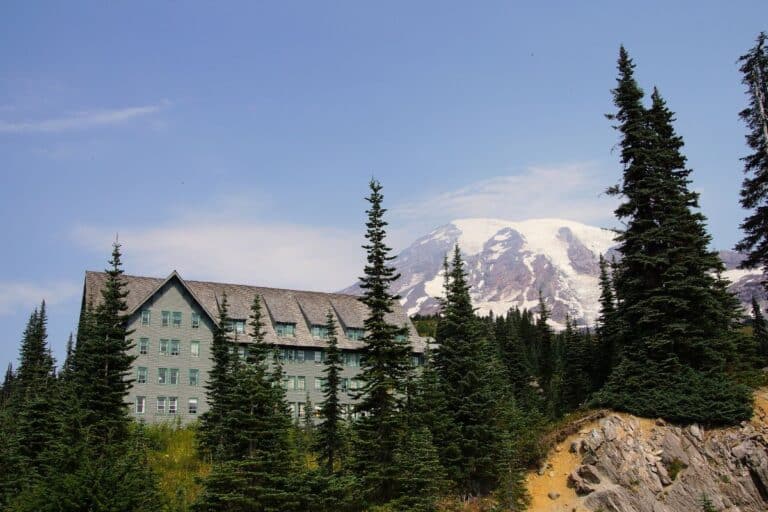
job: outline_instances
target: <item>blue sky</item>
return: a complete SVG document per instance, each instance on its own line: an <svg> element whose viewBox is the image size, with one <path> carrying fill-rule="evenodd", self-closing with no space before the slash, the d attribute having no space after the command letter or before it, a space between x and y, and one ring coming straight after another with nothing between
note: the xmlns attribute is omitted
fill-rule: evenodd
<svg viewBox="0 0 768 512"><path fill-rule="evenodd" d="M50 304L50 342L60 359L68 332L75 328L84 270L104 268L115 232L123 243L127 272L165 276L175 267L184 277L325 290L339 289L353 282L361 270L364 197L371 175L381 179L390 211L392 245L400 249L419 235L454 218L476 216L517 219L557 216L610 227L612 203L600 193L619 178L614 132L602 114L610 111L618 45L625 44L638 65L637 77L646 90L657 84L674 110L716 247L730 248L739 237L738 225L744 215L737 205L745 131L737 116L745 100L735 61L767 27L768 2L759 0L727 2L530 2L343 2L50 2L3 2L0 6L0 210L6 242L0 256L0 365L15 361L21 332L31 309L44 297Z"/></svg>

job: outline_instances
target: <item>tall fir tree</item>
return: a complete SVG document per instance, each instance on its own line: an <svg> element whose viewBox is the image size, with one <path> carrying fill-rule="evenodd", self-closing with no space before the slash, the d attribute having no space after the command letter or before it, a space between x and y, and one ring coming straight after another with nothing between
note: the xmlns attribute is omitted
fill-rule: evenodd
<svg viewBox="0 0 768 512"><path fill-rule="evenodd" d="M362 491L369 503L383 503L395 497L397 475L392 462L404 430L404 422L401 413L405 394L404 383L410 367L410 349L404 329L388 322L388 315L392 313L392 306L399 297L389 291L389 287L399 276L391 263L394 257L386 243L386 222L384 218L382 187L378 181L370 180L366 228L366 263L361 283L363 294L360 300L368 307L368 315L364 322L365 334L359 378L363 383L356 409L362 416L355 424L356 442L354 447L356 472L361 475Z"/></svg>
<svg viewBox="0 0 768 512"><path fill-rule="evenodd" d="M210 410L202 414L199 432L199 443L200 447L206 455L214 460L224 458L224 421L230 407L229 393L232 389L232 371L233 357L230 349L232 345L227 332L227 326L229 321L228 312L228 300L225 292L219 305L219 319L214 325L212 334L211 353L212 366L205 387Z"/></svg>
<svg viewBox="0 0 768 512"><path fill-rule="evenodd" d="M435 368L445 389L444 394L451 420L456 429L455 452L445 450L453 447L442 447L441 459L449 477L463 495L485 495L494 489L498 481L496 453L500 443L500 434L493 411L498 411L500 391L499 374L494 351L489 348L487 340L483 338L472 305L460 250L456 245L454 252L436 339Z"/></svg>
<svg viewBox="0 0 768 512"><path fill-rule="evenodd" d="M758 354L761 360L759 365L762 367L768 365L768 329L765 318L763 315L759 304L754 296L752 300L753 337L758 350Z"/></svg>
<svg viewBox="0 0 768 512"><path fill-rule="evenodd" d="M622 137L621 159L624 169L622 184L611 191L624 197L615 215L627 225L618 238L622 258L614 274L619 316L622 328L622 356L602 394L605 403L640 415L665 417L672 420L728 423L748 418L752 410L748 392L730 381L724 372L729 353L733 353L731 334L738 306L718 276L723 264L714 252L707 250L710 238L706 231L703 215L697 211L698 195L689 190L690 172L681 151L683 143L672 127L674 118L658 91L653 92L651 109L646 109L642 103L643 94L634 77L634 65L623 46L620 51L618 86L613 90L617 113L610 117L617 121Z"/></svg>
<svg viewBox="0 0 768 512"><path fill-rule="evenodd" d="M323 401L320 405L320 414L321 422L318 428L317 437L317 447L320 463L327 473L333 473L339 461L339 456L343 447L343 440L341 431L343 419L343 413L340 399L341 373L343 369L343 364L341 352L338 347L337 328L332 312L328 310L325 328L328 334L328 338L323 371L324 377Z"/></svg>
<svg viewBox="0 0 768 512"><path fill-rule="evenodd" d="M101 301L87 320L89 325L78 343L76 360L75 385L82 404L83 415L82 422L89 435L105 446L111 443L117 443L127 440L130 421L125 401L133 381L130 377L132 365L135 357L129 353L133 346L126 323L126 298L128 294L123 274L120 245L117 241L113 245L112 256L106 273L107 278L101 293Z"/></svg>
<svg viewBox="0 0 768 512"><path fill-rule="evenodd" d="M599 261L600 310L596 330L598 349L595 354L595 359L593 363L594 372L593 383L595 388L601 388L607 380L612 369L617 362L620 349L621 333L613 282L607 260L600 254ZM614 262L612 267L616 267Z"/></svg>
<svg viewBox="0 0 768 512"><path fill-rule="evenodd" d="M736 249L745 253L747 257L742 264L742 268L761 267L764 275L763 285L768 288L768 36L764 31L757 36L756 45L738 59L741 64L742 82L745 86L748 99L748 106L738 114L750 130L745 139L753 153L743 158L745 176L741 190L741 206L751 212L741 225L745 237L736 245Z"/></svg>

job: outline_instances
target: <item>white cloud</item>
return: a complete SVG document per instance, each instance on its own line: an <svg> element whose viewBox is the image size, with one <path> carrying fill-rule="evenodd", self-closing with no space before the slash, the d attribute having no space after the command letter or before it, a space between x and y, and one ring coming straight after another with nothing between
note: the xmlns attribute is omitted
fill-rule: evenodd
<svg viewBox="0 0 768 512"><path fill-rule="evenodd" d="M189 222L189 217L182 217L161 227L147 229L131 228L119 231L119 237L124 249L125 268L127 273L166 277L174 268L185 278L251 284L266 286L333 291L355 282L363 266L362 234L358 232L304 225L253 222L247 223L241 220L217 218L207 221ZM81 227L74 231L75 239L93 249L107 253L115 231L90 227Z"/></svg>
<svg viewBox="0 0 768 512"><path fill-rule="evenodd" d="M473 217L486 217L519 220L547 217L560 218L601 225L612 222L612 214L616 200L605 195L604 190L610 184L595 165L590 163L578 163L558 166L532 167L520 173L477 181L456 190L432 194L419 201L400 205L393 208L393 214L406 222L434 227L458 218Z"/></svg>
<svg viewBox="0 0 768 512"><path fill-rule="evenodd" d="M65 302L75 297L80 293L82 285L63 281L45 285L26 282L0 282L0 315L6 315L13 314L22 310L30 310L38 305L44 299L49 306Z"/></svg>
<svg viewBox="0 0 768 512"><path fill-rule="evenodd" d="M0 120L0 133L42 133L59 132L89 128L99 126L119 124L136 118L153 114L161 110L166 104L139 106L116 109L106 109L77 112L65 117L28 121L8 121Z"/></svg>

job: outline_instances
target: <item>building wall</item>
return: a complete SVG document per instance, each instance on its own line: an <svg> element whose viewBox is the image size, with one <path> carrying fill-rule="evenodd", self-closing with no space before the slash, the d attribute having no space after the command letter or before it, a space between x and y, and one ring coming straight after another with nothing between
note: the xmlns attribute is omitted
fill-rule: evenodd
<svg viewBox="0 0 768 512"><path fill-rule="evenodd" d="M177 281L173 280L167 284L138 311L129 320L129 328L133 330L132 338L135 346L131 351L136 357L131 377L136 380L139 367L147 368L147 384L134 382L128 398L130 410L136 418L149 422L156 422L172 420L178 417L184 422L192 421L208 410L204 385L211 367L212 324L203 311L181 285ZM158 384L158 372L160 368L175 368L179 370L179 384ZM168 413L168 405L166 402L166 412L159 415L157 411L157 397L177 398L177 413L172 415ZM179 355L160 354L160 339L177 339L180 343ZM182 312L181 327L174 327L170 321L168 326L162 326L162 311ZM189 384L189 369L199 369L198 383L195 387ZM145 397L145 412L141 414L136 413L136 399L141 396ZM148 354L139 354L140 338L149 338ZM189 398L198 398L197 414L188 414ZM200 355L194 358L191 353L191 344L192 340L200 342ZM200 314L200 327L192 328L191 316L192 312ZM142 312L145 309L150 311L150 325L142 325Z"/></svg>
<svg viewBox="0 0 768 512"><path fill-rule="evenodd" d="M211 351L213 325L202 309L177 280L172 280L161 289L128 320L129 328L134 331L131 337L135 346L131 353L136 356L131 375L134 382L127 399L131 413L136 418L150 423L180 420L183 424L193 421L208 410L205 387L212 364ZM296 357L283 359L284 372L288 378L304 377L304 390L290 389L286 390L286 399L297 417L308 397L315 407L323 401L323 394L314 381L323 377L323 349L299 347L286 344L279 347L284 350L290 350L295 356L297 351L302 351L304 362L299 362ZM359 363L344 364L342 378L348 379L349 391L341 393L341 404L350 405L354 402L352 396L354 382L359 371ZM159 384L159 368L178 369L178 384ZM168 326L162 326L162 311L181 312L181 327L174 327L171 319ZM196 387L189 384L189 369L200 370ZM179 340L180 348L178 355L170 355L170 340ZM143 337L149 340L148 354L140 354L140 341ZM191 341L198 341L200 346L199 357L192 356ZM189 400L197 398L197 414L189 414ZM169 354L163 354L160 350L162 338L169 340ZM146 368L146 383L137 382L139 368ZM200 326L193 329L191 320L193 312L200 315ZM144 413L137 412L137 397L144 397ZM159 396L166 399L164 412L159 413L157 405ZM177 409L173 415L169 411L169 400L176 397ZM150 318L148 326L142 323L142 310L149 310ZM315 352L322 354L320 363L316 362Z"/></svg>

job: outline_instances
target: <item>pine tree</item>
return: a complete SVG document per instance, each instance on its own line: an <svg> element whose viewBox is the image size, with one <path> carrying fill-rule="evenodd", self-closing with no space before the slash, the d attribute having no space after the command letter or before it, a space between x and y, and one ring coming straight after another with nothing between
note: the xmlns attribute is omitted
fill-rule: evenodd
<svg viewBox="0 0 768 512"><path fill-rule="evenodd" d="M740 71L743 75L742 83L746 86L749 106L738 114L750 130L746 137L747 143L754 153L743 158L745 177L742 185L740 202L742 207L753 211L740 226L746 235L736 246L736 250L747 253L747 257L742 264L742 268L762 267L764 276L768 276L768 43L768 35L762 31L758 36L755 46L738 59L741 64ZM768 288L768 278L762 283Z"/></svg>
<svg viewBox="0 0 768 512"><path fill-rule="evenodd" d="M15 379L15 375L13 369L12 363L9 362L4 378L2 386L0 389L0 409L2 409L8 401L11 395L14 388Z"/></svg>
<svg viewBox="0 0 768 512"><path fill-rule="evenodd" d="M651 109L645 109L642 103L643 94L634 78L634 65L622 46L620 53L618 85L613 94L618 111L613 117L622 136L623 183L611 191L624 197L615 215L627 225L618 238L622 256L614 275L623 346L621 361L614 370L602 395L604 403L639 415L660 416L679 421L726 423L748 418L752 408L747 390L731 383L723 372L732 347L729 338L737 313L736 301L726 290L726 283L717 277L723 266L716 254L708 250L710 238L706 232L704 215L694 210L698 207L698 195L688 189L690 171L681 152L683 142L671 126L674 118L658 91L653 92Z"/></svg>
<svg viewBox="0 0 768 512"><path fill-rule="evenodd" d="M229 409L230 403L228 395L232 388L232 371L233 357L230 351L232 344L229 339L227 331L227 325L229 321L227 296L224 292L219 308L219 320L214 326L212 335L211 354L212 366L205 386L209 410L202 415L199 431L199 441L201 450L208 456L216 460L226 457L222 452L224 441L223 425Z"/></svg>
<svg viewBox="0 0 768 512"><path fill-rule="evenodd" d="M94 440L102 446L123 441L128 438L128 426L130 422L125 400L133 381L130 377L134 357L128 353L133 346L129 337L131 333L126 326L126 284L123 278L120 243L114 242L110 266L106 271L107 277L104 287L101 291L102 298L92 315L87 312L88 327L78 342L76 360L75 385L82 404L83 425Z"/></svg>
<svg viewBox="0 0 768 512"><path fill-rule="evenodd" d="M454 252L441 318L437 329L435 367L445 388L446 408L456 429L455 451L449 451L453 446L441 447L441 460L447 471L447 475L456 485L461 493L467 495L485 495L495 487L498 479L496 453L500 440L499 431L495 422L494 411L498 411L501 369L497 362L497 355L482 336L471 301L460 251L457 245Z"/></svg>
<svg viewBox="0 0 768 512"><path fill-rule="evenodd" d="M545 395L549 400L551 409L552 403L552 379L555 374L556 366L556 356L555 352L552 328L548 325L549 313L541 290L539 290L539 301L538 310L539 314L535 324L537 335L536 350L538 354L539 367L538 368L538 377L539 383Z"/></svg>
<svg viewBox="0 0 768 512"><path fill-rule="evenodd" d="M595 388L601 388L607 380L613 366L617 363L620 347L621 335L613 282L608 270L608 263L601 254L599 260L600 273L599 277L600 295L600 313L596 332L598 340L598 348L593 366L595 371L594 382ZM615 267L615 260L613 266Z"/></svg>
<svg viewBox="0 0 768 512"><path fill-rule="evenodd" d="M402 404L405 393L404 382L409 369L410 348L403 329L388 322L386 316L392 312L392 306L399 297L390 293L389 287L399 276L390 264L394 257L390 255L391 250L386 244L386 222L383 217L386 210L382 206L381 184L374 180L369 183L371 193L366 199L369 203L366 237L368 243L363 246L367 254L367 261L361 281L361 287L364 293L360 300L368 307L368 315L364 322L365 334L359 378L363 384L356 409L362 416L355 424L356 437L355 450L355 471L361 475L362 491L369 503L383 503L394 497L396 476L393 470L394 454L403 433Z"/></svg>
<svg viewBox="0 0 768 512"><path fill-rule="evenodd" d="M766 326L766 322L759 305L755 297L753 297L752 302L753 334L754 339L758 349L758 353L761 359L761 366L765 366L768 359L768 327Z"/></svg>
<svg viewBox="0 0 768 512"><path fill-rule="evenodd" d="M339 397L341 379L340 375L343 369L341 352L338 348L337 328L333 315L330 310L327 312L325 329L328 334L328 340L323 372L325 376L324 380L323 401L320 405L320 414L321 422L318 427L317 440L317 448L319 455L319 462L328 474L333 473L343 446L343 441L340 431L340 425L343 421L343 413Z"/></svg>

